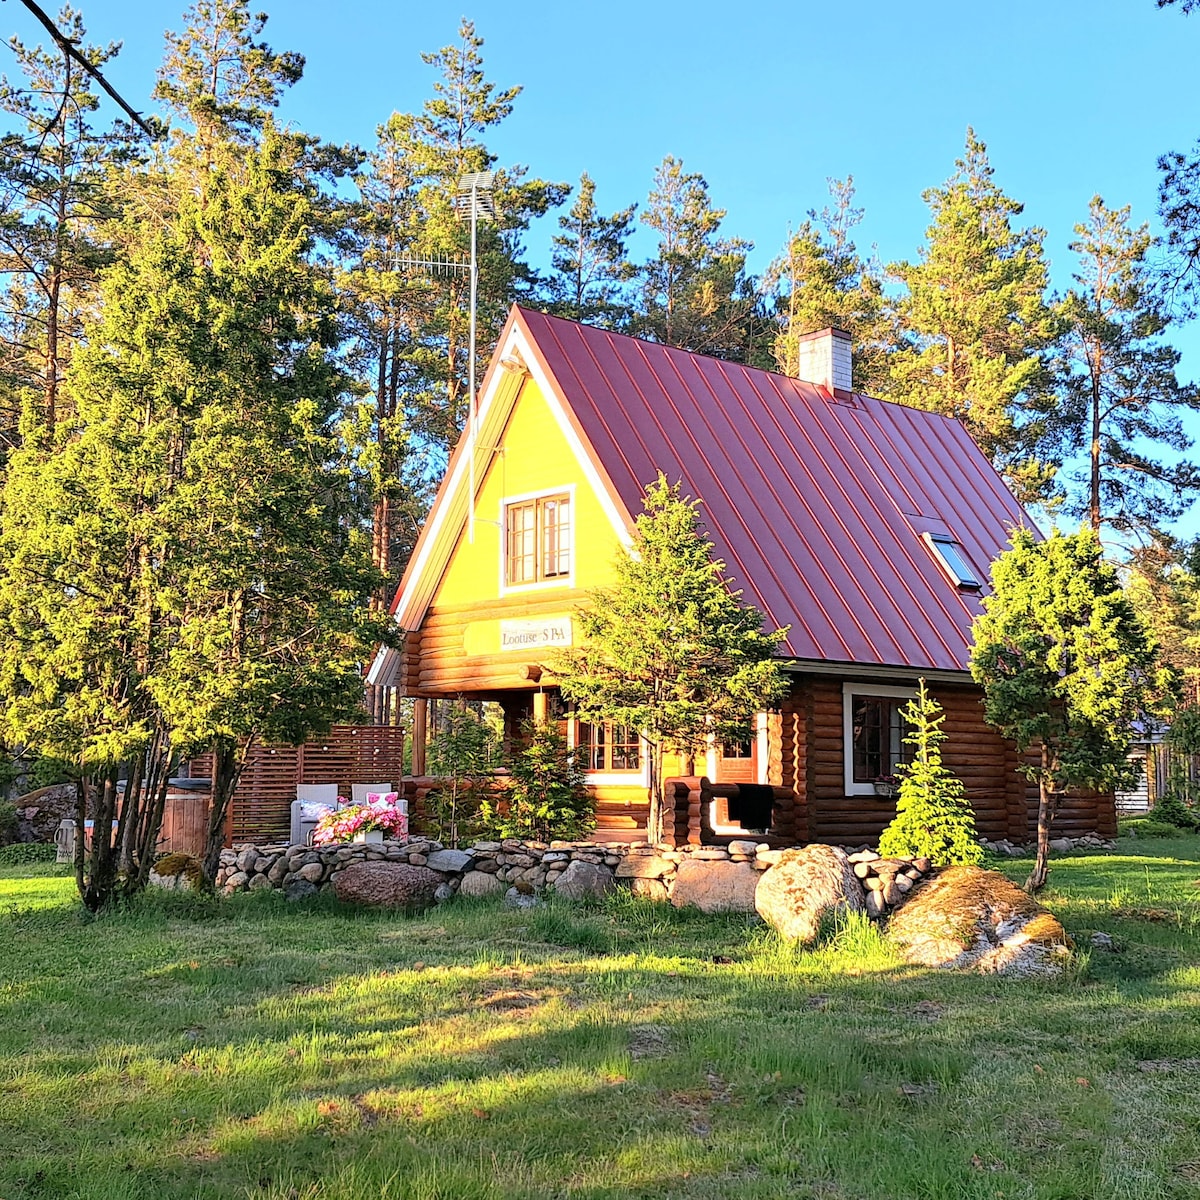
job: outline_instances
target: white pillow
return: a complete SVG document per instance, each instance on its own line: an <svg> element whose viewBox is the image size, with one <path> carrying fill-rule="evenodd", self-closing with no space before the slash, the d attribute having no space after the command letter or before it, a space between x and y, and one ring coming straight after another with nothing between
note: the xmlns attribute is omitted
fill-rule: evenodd
<svg viewBox="0 0 1200 1200"><path fill-rule="evenodd" d="M381 793L368 792L366 796L366 804L373 804L381 801L390 806L395 807L398 796L398 792L392 791L393 792Z"/></svg>
<svg viewBox="0 0 1200 1200"><path fill-rule="evenodd" d="M313 803L301 802L300 815L302 820L318 820L331 812L332 808L328 805Z"/></svg>

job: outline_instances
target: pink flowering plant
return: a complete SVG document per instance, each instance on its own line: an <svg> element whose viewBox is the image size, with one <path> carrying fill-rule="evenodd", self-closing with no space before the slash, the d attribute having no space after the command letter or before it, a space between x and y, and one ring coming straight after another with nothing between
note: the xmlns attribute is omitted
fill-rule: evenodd
<svg viewBox="0 0 1200 1200"><path fill-rule="evenodd" d="M313 836L313 844L326 845L349 841L362 832L380 830L397 838L406 837L408 830L408 816L386 800L381 799L365 804L357 804L327 812L317 823Z"/></svg>

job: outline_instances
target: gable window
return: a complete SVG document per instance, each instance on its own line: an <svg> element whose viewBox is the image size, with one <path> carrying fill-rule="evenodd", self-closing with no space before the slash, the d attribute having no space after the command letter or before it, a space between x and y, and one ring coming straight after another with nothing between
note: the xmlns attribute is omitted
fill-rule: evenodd
<svg viewBox="0 0 1200 1200"><path fill-rule="evenodd" d="M575 746L585 773L602 773L641 772L640 741L637 734L627 727L610 722L592 723L579 721L576 728Z"/></svg>
<svg viewBox="0 0 1200 1200"><path fill-rule="evenodd" d="M926 533L924 539L949 577L958 587L966 589L979 589L982 585L967 561L961 546L950 535Z"/></svg>
<svg viewBox="0 0 1200 1200"><path fill-rule="evenodd" d="M894 776L897 765L908 760L908 748L903 741L908 731L900 711L915 694L912 689L865 684L845 684L843 690L845 791L847 795L865 795L874 793L876 782Z"/></svg>
<svg viewBox="0 0 1200 1200"><path fill-rule="evenodd" d="M572 535L570 494L562 493L509 503L505 507L505 585L516 586L563 579L571 574Z"/></svg>

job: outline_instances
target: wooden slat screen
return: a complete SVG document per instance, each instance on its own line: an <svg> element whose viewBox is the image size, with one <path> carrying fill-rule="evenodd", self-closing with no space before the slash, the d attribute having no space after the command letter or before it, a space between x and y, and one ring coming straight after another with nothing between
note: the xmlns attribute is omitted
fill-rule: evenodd
<svg viewBox="0 0 1200 1200"><path fill-rule="evenodd" d="M337 783L340 794L349 796L352 784L389 783L398 788L404 773L405 731L399 726L335 726L328 735L297 747L256 745L251 749L232 801L228 840L233 844L286 840L289 833L291 808L297 784ZM187 765L191 777L212 777L212 755L199 755Z"/></svg>

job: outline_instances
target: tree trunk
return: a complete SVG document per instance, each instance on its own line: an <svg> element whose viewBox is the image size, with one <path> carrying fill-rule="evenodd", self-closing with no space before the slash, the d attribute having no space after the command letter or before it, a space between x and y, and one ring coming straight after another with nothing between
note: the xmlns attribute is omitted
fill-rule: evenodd
<svg viewBox="0 0 1200 1200"><path fill-rule="evenodd" d="M649 757L650 775L648 798L647 841L652 844L660 843L663 839L662 748L660 744L651 744Z"/></svg>
<svg viewBox="0 0 1200 1200"><path fill-rule="evenodd" d="M1037 835L1037 852L1034 866L1025 884L1025 890L1033 894L1042 889L1047 883L1050 834L1059 795L1050 786L1050 754L1048 748L1043 744L1041 768L1039 775L1039 805Z"/></svg>
<svg viewBox="0 0 1200 1200"><path fill-rule="evenodd" d="M87 788L86 779L81 775L76 782L76 803L73 860L77 889L81 897L85 894L85 828L87 801Z"/></svg>
<svg viewBox="0 0 1200 1200"><path fill-rule="evenodd" d="M109 906L114 898L117 873L117 853L113 843L112 826L117 810L117 769L113 767L108 769L99 786L93 821L92 847L86 858L86 868L81 881L81 897L85 906L92 912L97 912ZM82 843L84 833L83 822L79 821L77 829Z"/></svg>
<svg viewBox="0 0 1200 1200"><path fill-rule="evenodd" d="M220 864L220 855L224 844L225 822L250 744L239 748L235 743L223 742L213 747L213 770L211 796L204 857L202 865L202 884L208 890L214 887Z"/></svg>
<svg viewBox="0 0 1200 1200"><path fill-rule="evenodd" d="M1101 408L1102 398L1100 388L1102 365L1102 354L1097 350L1092 369L1091 389L1092 395L1089 495L1089 525L1099 535L1101 524Z"/></svg>

